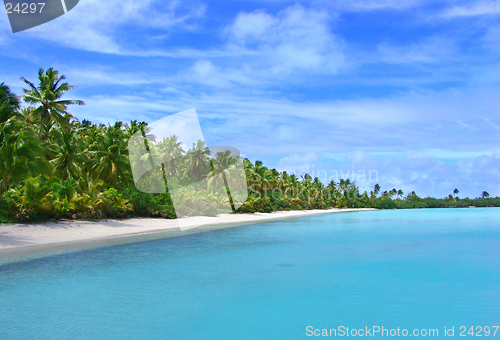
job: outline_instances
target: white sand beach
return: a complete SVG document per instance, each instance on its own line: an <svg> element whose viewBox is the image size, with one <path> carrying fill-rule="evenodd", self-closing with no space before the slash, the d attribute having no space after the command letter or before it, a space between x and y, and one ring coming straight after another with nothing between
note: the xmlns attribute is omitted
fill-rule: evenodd
<svg viewBox="0 0 500 340"><path fill-rule="evenodd" d="M142 218L137 218L122 220L107 220L95 222L85 221L64 221L40 223L6 224L0 224L0 258L9 258L44 253L56 252L60 251L134 242L184 235L201 232L219 227L254 223L278 219L291 218L317 214L360 211L373 209L334 209L324 210L286 211L267 213L239 214L222 214L216 217L208 217L204 216L184 218L177 220Z"/></svg>

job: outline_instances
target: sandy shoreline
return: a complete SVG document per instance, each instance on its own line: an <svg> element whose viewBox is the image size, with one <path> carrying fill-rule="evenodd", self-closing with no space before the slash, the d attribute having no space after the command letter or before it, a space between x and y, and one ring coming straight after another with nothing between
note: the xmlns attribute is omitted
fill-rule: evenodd
<svg viewBox="0 0 500 340"><path fill-rule="evenodd" d="M122 220L111 220L94 222L78 221L17 224L0 224L0 259L19 257L36 254L48 253L75 249L79 249L134 242L184 235L205 231L214 226L227 226L253 223L279 219L298 217L318 214L370 210L374 209L334 209L324 210L290 211L284 211L269 213L239 214L223 214L216 217L192 217L176 220L141 218Z"/></svg>

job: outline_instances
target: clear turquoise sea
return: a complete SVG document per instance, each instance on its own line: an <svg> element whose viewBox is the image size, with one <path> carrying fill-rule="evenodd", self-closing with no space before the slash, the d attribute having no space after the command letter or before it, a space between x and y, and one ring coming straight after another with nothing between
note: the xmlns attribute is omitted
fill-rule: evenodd
<svg viewBox="0 0 500 340"><path fill-rule="evenodd" d="M389 329L439 329L439 335L431 338L445 339L444 328L455 327L455 338L460 338L460 326L500 326L500 209L495 208L373 211L320 215L241 226L173 238L64 253L0 266L0 339L309 339L305 328L330 329L342 326L357 329L379 325ZM500 339L500 331L493 337L493 327L489 338Z"/></svg>

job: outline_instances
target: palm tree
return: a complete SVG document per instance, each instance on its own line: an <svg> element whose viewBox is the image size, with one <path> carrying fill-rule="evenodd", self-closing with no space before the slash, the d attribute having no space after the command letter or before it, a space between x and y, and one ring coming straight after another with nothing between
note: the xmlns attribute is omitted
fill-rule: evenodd
<svg viewBox="0 0 500 340"><path fill-rule="evenodd" d="M485 199L483 198L487 198L491 195L486 191L483 191L482 194L482 198Z"/></svg>
<svg viewBox="0 0 500 340"><path fill-rule="evenodd" d="M15 95L11 92L9 87L2 82L0 85L0 124L7 122L11 118L15 116L19 116L18 110L19 108L19 101Z"/></svg>
<svg viewBox="0 0 500 340"><path fill-rule="evenodd" d="M296 195L299 190L300 183L298 177L294 174L293 174L289 176L287 185L291 188L291 193L293 196L297 196Z"/></svg>
<svg viewBox="0 0 500 340"><path fill-rule="evenodd" d="M453 194L455 195L455 199L456 198L459 192L459 191L456 187L453 192Z"/></svg>
<svg viewBox="0 0 500 340"><path fill-rule="evenodd" d="M11 92L10 88L4 83L2 83L4 82L0 83L0 104L4 103L14 109L19 109L20 105L19 99L18 98L15 94Z"/></svg>
<svg viewBox="0 0 500 340"><path fill-rule="evenodd" d="M24 194L22 198L23 203L24 207L28 209L28 211L41 212L47 212L52 209L52 205L48 200L47 195L52 192L52 189L42 182L40 176L35 177L31 177L26 179L24 187Z"/></svg>
<svg viewBox="0 0 500 340"><path fill-rule="evenodd" d="M93 124L88 127L78 129L79 136L83 139L85 143L91 151L92 149L98 145L98 141L104 138L105 130L105 126L103 125L97 125Z"/></svg>
<svg viewBox="0 0 500 340"><path fill-rule="evenodd" d="M217 174L221 173L224 174L227 179L231 179L231 174L228 170L230 167L236 164L238 158L232 155L230 150L224 152L220 152L215 155L215 158L212 158L210 161L213 170L208 177L212 177Z"/></svg>
<svg viewBox="0 0 500 340"><path fill-rule="evenodd" d="M269 181L270 189L273 190L276 188L282 189L281 178L281 174L274 168L270 170L269 175Z"/></svg>
<svg viewBox="0 0 500 340"><path fill-rule="evenodd" d="M187 160L186 167L184 175L194 178L198 181L209 173L209 156L210 152L203 141L199 140L195 145L193 142L193 148L188 151L186 155Z"/></svg>
<svg viewBox="0 0 500 340"><path fill-rule="evenodd" d="M356 181L351 182L349 178L345 180L341 179L338 185L338 189L347 200L347 204L348 202L351 206L353 200L359 195L359 191L356 185Z"/></svg>
<svg viewBox="0 0 500 340"><path fill-rule="evenodd" d="M289 189L288 183L289 181L289 176L287 172L285 171L283 171L281 175L280 183L280 188L283 189L283 195L286 195Z"/></svg>
<svg viewBox="0 0 500 340"><path fill-rule="evenodd" d="M74 129L58 129L54 138L55 142L52 146L53 159L49 162L54 165L54 174L64 180L71 178L77 179L82 173L81 168L86 160L86 155L83 151L83 146L80 141L76 136Z"/></svg>
<svg viewBox="0 0 500 340"><path fill-rule="evenodd" d="M404 194L404 193L400 188L397 193L398 198L401 198Z"/></svg>
<svg viewBox="0 0 500 340"><path fill-rule="evenodd" d="M257 181L255 186L259 189L258 190L262 196L266 196L267 192L271 187L270 180L271 182L271 173L267 167L263 165L264 164L260 161L256 161L254 167L255 176Z"/></svg>
<svg viewBox="0 0 500 340"><path fill-rule="evenodd" d="M210 160L213 170L211 174L209 174L209 185L212 179L218 178L215 175L221 174L227 193L232 210L235 211L235 207L230 189L229 188L229 183L231 183L231 186L238 190L242 189L240 186L241 181L238 175L233 171L229 171L230 167L236 164L238 157L232 156L231 151L217 153L215 158Z"/></svg>
<svg viewBox="0 0 500 340"><path fill-rule="evenodd" d="M243 161L245 172L247 182L249 190L252 192L257 193L259 190L259 186L260 176L256 171L254 165L251 161L246 158Z"/></svg>
<svg viewBox="0 0 500 340"><path fill-rule="evenodd" d="M23 89L25 94L23 97L26 102L37 105L36 112L41 118L40 127L38 135L38 139L40 140L42 132L46 127L47 123L52 120L62 125L67 124L67 119L72 117L66 110L68 105L84 105L84 102L80 100L61 100L61 97L68 91L75 87L62 81L66 79L64 75L59 76L59 72L50 67L46 72L40 68L38 73L39 85L37 86L23 77L20 78L29 86L29 89Z"/></svg>
<svg viewBox="0 0 500 340"><path fill-rule="evenodd" d="M119 126L109 126L106 130L105 135L98 139L93 147L95 151L90 151L89 153L94 156L94 164L91 170L93 180L101 180L112 185L118 185L122 183L128 183L131 178L129 173L130 167L127 148L123 136L123 132Z"/></svg>
<svg viewBox="0 0 500 340"><path fill-rule="evenodd" d="M36 123L39 121L39 120L36 114L36 110L32 107L28 106L29 107L25 107L21 108L20 112L20 116L24 121L26 123L29 125L33 125L35 124L40 125Z"/></svg>
<svg viewBox="0 0 500 340"><path fill-rule="evenodd" d="M334 180L331 180L327 186L326 187L326 188L328 192L328 196L331 198L335 197L335 196L337 185Z"/></svg>
<svg viewBox="0 0 500 340"><path fill-rule="evenodd" d="M139 122L136 120L131 120L130 124L125 124L125 131L128 138L132 137L135 133L139 131L143 131L147 124L146 122Z"/></svg>
<svg viewBox="0 0 500 340"><path fill-rule="evenodd" d="M344 180L345 179L341 179L337 185L337 189L340 193L341 192L344 197L350 184L350 179Z"/></svg>
<svg viewBox="0 0 500 340"><path fill-rule="evenodd" d="M48 173L49 168L43 158L37 156L42 153L39 145L28 132L21 131L14 134L10 133L10 129L8 124L3 124L0 130L0 139L2 142L0 145L0 194L6 191L13 182L25 178L31 173Z"/></svg>
<svg viewBox="0 0 500 340"><path fill-rule="evenodd" d="M302 186L305 190L301 191L299 196L308 202L308 205L311 201L311 189L313 189L313 180L311 176L307 172L304 176L300 176L302 177Z"/></svg>
<svg viewBox="0 0 500 340"><path fill-rule="evenodd" d="M161 161L162 168L165 176L172 176L176 174L179 166L185 153L182 147L182 142L178 140L178 135L172 135L159 143L158 143L155 149L159 151L159 157Z"/></svg>
<svg viewBox="0 0 500 340"><path fill-rule="evenodd" d="M322 199L324 198L322 194L323 194L324 186L322 182L320 181L318 177L315 177L311 185L312 191L314 191L314 198L316 199L320 198Z"/></svg>

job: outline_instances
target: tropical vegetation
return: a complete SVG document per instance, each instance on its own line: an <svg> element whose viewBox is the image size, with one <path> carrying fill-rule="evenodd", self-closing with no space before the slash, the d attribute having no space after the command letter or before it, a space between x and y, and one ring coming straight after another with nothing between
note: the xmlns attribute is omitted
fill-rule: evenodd
<svg viewBox="0 0 500 340"><path fill-rule="evenodd" d="M382 209L487 206L500 206L500 197L491 198L485 190L477 199L459 198L457 189L445 199L421 198L414 192L404 195L403 191L394 189L382 192L378 184L369 192L361 192L357 184L348 178L326 184L307 174L301 177L266 167L262 162L239 158L228 152L221 152L211 158L209 148L200 140L188 150L174 135L159 141L149 134L148 123L135 121L105 125L78 119L67 111L73 105L84 105L83 101L66 99L67 93L73 88L57 70L39 70L37 82L21 79L27 86L22 96L16 96L5 83L0 83L0 222L7 222L48 219L87 219L141 217L175 218L184 207L187 212L193 206L199 207L196 212L211 215L226 212L240 213L333 208L370 207ZM154 146L155 153L148 153L139 161L154 164L154 171L142 179L134 181L129 154L129 139L138 133L143 136L149 149ZM244 205L228 188L238 184L235 172L226 170L237 163L241 164L247 184ZM165 186L163 192L149 192L141 189L153 187L155 182ZM173 191L173 187L190 189ZM175 209L172 199L175 191Z"/></svg>

